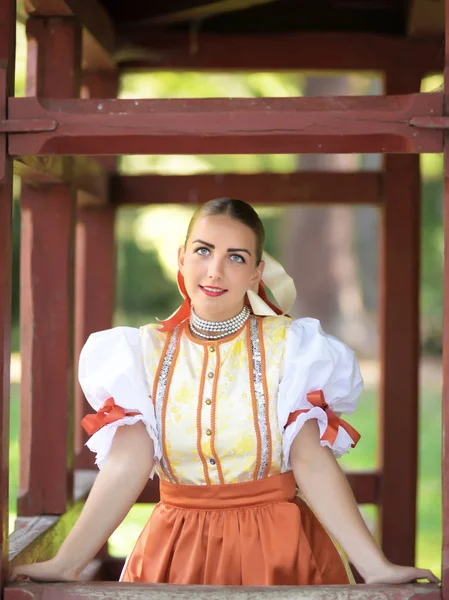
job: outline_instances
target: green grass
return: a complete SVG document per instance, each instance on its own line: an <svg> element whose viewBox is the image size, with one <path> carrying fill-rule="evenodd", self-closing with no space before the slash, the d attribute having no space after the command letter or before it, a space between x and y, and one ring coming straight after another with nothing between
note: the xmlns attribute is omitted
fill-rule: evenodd
<svg viewBox="0 0 449 600"><path fill-rule="evenodd" d="M441 508L441 394L438 389L425 389L421 395L420 411L419 460L417 542L417 565L432 569L436 574L441 575L441 533L442 529ZM362 438L357 447L347 456L340 460L343 467L349 470L370 469L375 467L378 426L376 403L376 390L366 389L356 413L346 418L361 434ZM139 505L134 507L124 522L112 536L110 542L111 554L124 557L130 550L151 513L152 505ZM16 510L15 500L18 489L19 459L18 437L19 431L19 389L17 384L13 384L11 399L10 487L10 512L14 517ZM377 508L369 506L363 510L369 521L374 521Z"/></svg>

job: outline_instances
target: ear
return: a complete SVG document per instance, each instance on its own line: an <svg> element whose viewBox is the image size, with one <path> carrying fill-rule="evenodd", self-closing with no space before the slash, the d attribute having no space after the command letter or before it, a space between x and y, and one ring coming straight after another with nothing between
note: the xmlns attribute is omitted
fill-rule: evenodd
<svg viewBox="0 0 449 600"><path fill-rule="evenodd" d="M185 254L185 250L184 246L180 246L178 249L178 267L181 273L184 274L184 266Z"/></svg>
<svg viewBox="0 0 449 600"><path fill-rule="evenodd" d="M259 283L262 280L265 264L262 260L256 268L252 278L251 279L252 285L254 286Z"/></svg>

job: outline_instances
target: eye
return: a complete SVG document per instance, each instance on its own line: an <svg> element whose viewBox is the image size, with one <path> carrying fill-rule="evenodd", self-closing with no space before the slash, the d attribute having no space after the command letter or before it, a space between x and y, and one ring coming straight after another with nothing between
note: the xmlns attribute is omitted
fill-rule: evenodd
<svg viewBox="0 0 449 600"><path fill-rule="evenodd" d="M231 261L239 263L246 263L245 259L240 255L236 254L232 254L230 257Z"/></svg>
<svg viewBox="0 0 449 600"><path fill-rule="evenodd" d="M204 255L210 254L210 250L208 248L204 247L200 247L195 250L195 253L202 255L206 256Z"/></svg>

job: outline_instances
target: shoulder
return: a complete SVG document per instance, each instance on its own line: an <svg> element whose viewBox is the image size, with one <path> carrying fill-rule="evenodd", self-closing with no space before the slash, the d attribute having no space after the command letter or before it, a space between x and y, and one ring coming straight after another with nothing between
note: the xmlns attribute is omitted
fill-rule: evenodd
<svg viewBox="0 0 449 600"><path fill-rule="evenodd" d="M154 343L165 343L166 339L169 334L170 333L162 332L158 323L153 323L144 325L139 328L139 332L142 339L145 340L151 341Z"/></svg>
<svg viewBox="0 0 449 600"><path fill-rule="evenodd" d="M342 341L324 331L319 320L307 317L293 320L287 336L287 347L291 349L296 357L298 352L310 353L318 358L324 351L329 358L335 358L335 354L344 354L349 357L354 355L353 351Z"/></svg>
<svg viewBox="0 0 449 600"><path fill-rule="evenodd" d="M280 342L285 340L293 321L290 317L286 316L268 316L266 317L256 317L261 320L264 337Z"/></svg>
<svg viewBox="0 0 449 600"><path fill-rule="evenodd" d="M114 355L127 348L134 348L140 346L139 335L139 329L132 327L119 326L110 329L98 331L90 334L82 349L80 356L81 365L85 360L108 355Z"/></svg>
<svg viewBox="0 0 449 600"><path fill-rule="evenodd" d="M139 332L142 349L145 354L156 352L159 353L163 350L167 340L170 336L170 332L165 332L161 331L158 323L152 323L140 327Z"/></svg>

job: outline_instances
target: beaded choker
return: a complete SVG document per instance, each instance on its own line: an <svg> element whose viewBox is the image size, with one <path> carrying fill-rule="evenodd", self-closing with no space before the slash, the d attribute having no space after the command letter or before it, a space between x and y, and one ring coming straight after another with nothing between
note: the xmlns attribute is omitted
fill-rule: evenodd
<svg viewBox="0 0 449 600"><path fill-rule="evenodd" d="M207 340L220 339L232 335L240 329L248 319L250 315L250 309L245 305L240 313L234 317L225 321L219 321L217 322L200 319L196 314L192 305L189 324L191 332L197 336Z"/></svg>

